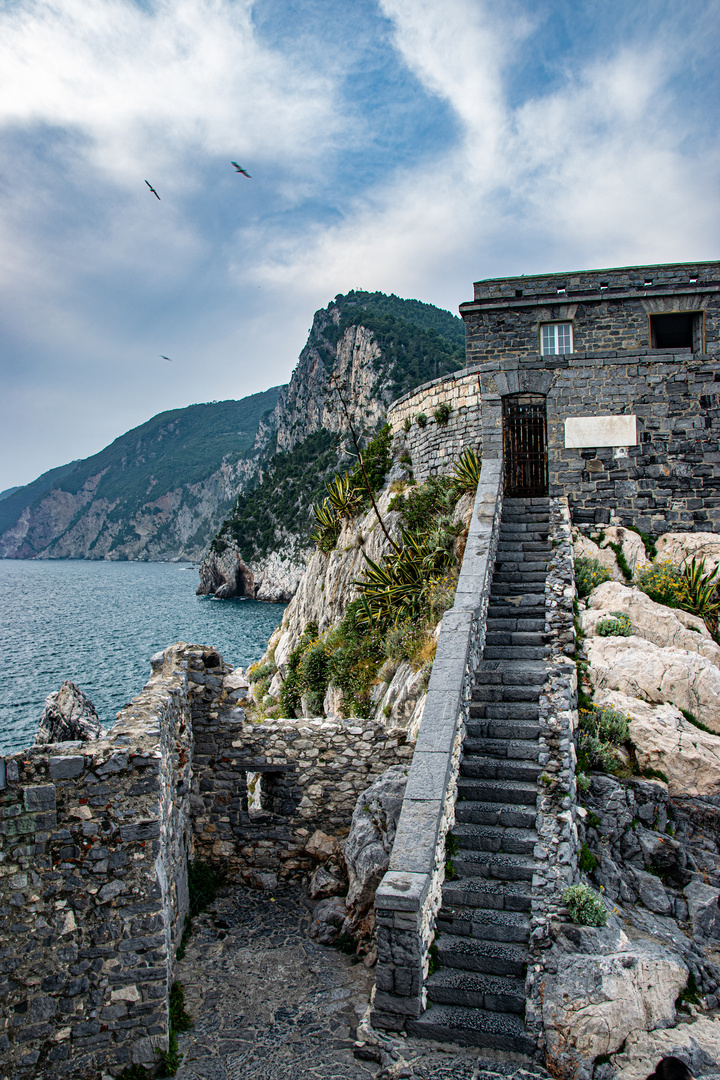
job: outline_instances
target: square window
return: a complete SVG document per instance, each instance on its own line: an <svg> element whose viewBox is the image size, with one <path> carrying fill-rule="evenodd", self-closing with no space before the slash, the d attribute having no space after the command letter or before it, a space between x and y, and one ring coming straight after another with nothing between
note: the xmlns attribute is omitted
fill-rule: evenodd
<svg viewBox="0 0 720 1080"><path fill-rule="evenodd" d="M566 354L573 352L573 343L572 324L568 322L541 324L541 355L549 355Z"/></svg>
<svg viewBox="0 0 720 1080"><path fill-rule="evenodd" d="M689 348L696 352L701 352L703 347L703 312L686 312L655 314L650 315L650 329L651 347L662 349L676 349Z"/></svg>

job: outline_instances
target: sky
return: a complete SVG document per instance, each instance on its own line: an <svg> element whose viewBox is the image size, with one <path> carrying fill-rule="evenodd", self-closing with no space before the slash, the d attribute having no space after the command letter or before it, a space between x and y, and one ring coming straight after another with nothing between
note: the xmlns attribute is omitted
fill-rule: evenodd
<svg viewBox="0 0 720 1080"><path fill-rule="evenodd" d="M96 452L123 432L166 409L248 395L289 379L316 309L352 288L379 289L457 310L479 278L622 265L717 259L719 230L720 0L388 0L0 0L0 489L29 482L44 470ZM233 159L251 174L250 180L234 171Z"/></svg>

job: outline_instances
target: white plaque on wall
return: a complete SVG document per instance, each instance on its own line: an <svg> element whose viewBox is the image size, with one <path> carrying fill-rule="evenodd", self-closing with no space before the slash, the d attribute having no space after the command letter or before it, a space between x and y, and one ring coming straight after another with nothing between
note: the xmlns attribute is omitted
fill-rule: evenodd
<svg viewBox="0 0 720 1080"><path fill-rule="evenodd" d="M617 415L615 416L589 416L566 418L565 423L565 448L611 447L618 446L633 446L637 444L636 423L636 415Z"/></svg>

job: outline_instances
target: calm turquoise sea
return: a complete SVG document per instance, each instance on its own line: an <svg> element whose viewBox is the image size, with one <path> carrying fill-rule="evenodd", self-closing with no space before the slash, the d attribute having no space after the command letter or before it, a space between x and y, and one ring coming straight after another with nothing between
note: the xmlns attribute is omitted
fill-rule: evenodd
<svg viewBox="0 0 720 1080"><path fill-rule="evenodd" d="M153 653L178 640L215 646L232 666L246 666L261 657L269 637L281 620L285 605L194 596L199 573L185 564L114 562L0 560L0 652L4 674L0 684L0 754L32 744L47 693L58 689L63 679L71 679L91 698L104 725L112 723L118 710L140 691L150 674L149 658Z"/></svg>

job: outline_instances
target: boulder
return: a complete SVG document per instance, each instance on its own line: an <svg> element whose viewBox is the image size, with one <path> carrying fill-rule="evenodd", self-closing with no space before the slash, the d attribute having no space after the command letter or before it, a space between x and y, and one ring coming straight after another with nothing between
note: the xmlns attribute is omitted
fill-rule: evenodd
<svg viewBox="0 0 720 1080"><path fill-rule="evenodd" d="M693 881L684 888L684 893L688 908L689 918L693 927L693 937L706 940L720 939L720 890L703 882Z"/></svg>
<svg viewBox="0 0 720 1080"><path fill-rule="evenodd" d="M35 740L36 744L59 743L57 742L96 740L105 734L94 706L87 696L71 681L65 680L59 690L48 695L46 699L44 711L40 720L38 732Z"/></svg>
<svg viewBox="0 0 720 1080"><path fill-rule="evenodd" d="M326 866L319 866L311 876L309 883L308 889L310 897L317 900L337 895L343 892L346 884L342 876L337 873L332 873Z"/></svg>
<svg viewBox="0 0 720 1080"><path fill-rule="evenodd" d="M241 553L233 541L221 540L208 551L199 569L200 583L196 590L196 595L213 595L220 600L236 597L255 597L255 584L253 575L242 559Z"/></svg>
<svg viewBox="0 0 720 1080"><path fill-rule="evenodd" d="M702 1017L692 1022L661 1030L645 1031L630 1031L622 1053L615 1056L613 1063L616 1070L615 1080L644 1080L653 1071L658 1061L664 1056L675 1056L686 1062L694 1076L698 1076L715 1068L720 1060L720 1020Z"/></svg>
<svg viewBox="0 0 720 1080"><path fill-rule="evenodd" d="M336 896L320 901L314 909L311 923L308 932L310 937L316 939L320 944L329 945L333 944L339 935L342 926L347 916L347 912L344 899Z"/></svg>
<svg viewBox="0 0 720 1080"><path fill-rule="evenodd" d="M573 535L573 552L575 560L582 557L596 560L610 572L614 581L624 582L625 578L619 568L614 552L608 548L603 548L575 529Z"/></svg>
<svg viewBox="0 0 720 1080"><path fill-rule="evenodd" d="M601 549L609 548L610 544L619 544L626 561L633 575L650 561L647 557L644 543L641 537L633 531L617 526L609 526L604 528L604 536L599 545Z"/></svg>
<svg viewBox="0 0 720 1080"><path fill-rule="evenodd" d="M542 1011L547 1047L548 1068L554 1076L590 1080L596 1056L615 1053L630 1034L668 1026L675 1022L675 999L687 983L688 971L678 956L650 941L630 941L624 933L609 926L606 931L585 932L580 943L560 940L553 948L552 964L546 970L542 998ZM593 944L599 947L591 952Z"/></svg>
<svg viewBox="0 0 720 1080"><path fill-rule="evenodd" d="M662 647L671 647L699 653L720 667L720 647L715 643L702 620L691 613L658 604L638 588L608 581L596 587L588 597L587 610L580 613L581 628L588 637L596 636L598 623L614 612L621 612L627 615L633 626L635 635Z"/></svg>
<svg viewBox="0 0 720 1080"><path fill-rule="evenodd" d="M346 898L350 924L357 925L370 910L373 904L376 890L388 866L407 781L407 766L395 765L386 770L357 799L351 822L350 831L345 844L344 855L349 877L349 890Z"/></svg>
<svg viewBox="0 0 720 1080"><path fill-rule="evenodd" d="M630 717L630 737L635 746L640 769L653 768L667 775L670 795L711 796L720 795L720 736L704 732L685 719L676 707L670 704L653 705L617 691L602 691L596 692L595 703L610 707Z"/></svg>
<svg viewBox="0 0 720 1080"><path fill-rule="evenodd" d="M634 635L627 638L614 637L608 638L595 637L588 640L586 648L590 666L588 674L595 690L618 690L627 696L658 704L669 702L691 713L701 722L714 731L720 732L720 670L710 659L697 653L670 647L663 648Z"/></svg>
<svg viewBox="0 0 720 1080"><path fill-rule="evenodd" d="M336 856L340 853L340 849L337 839L333 836L329 835L318 829L311 836L305 847L306 852L313 858L320 862L325 861Z"/></svg>
<svg viewBox="0 0 720 1080"><path fill-rule="evenodd" d="M678 565L683 565L686 560L690 560L694 557L699 561L705 558L705 568L708 572L720 563L720 537L717 533L697 532L670 532L661 536L656 543L657 553L657 561L669 560Z"/></svg>

